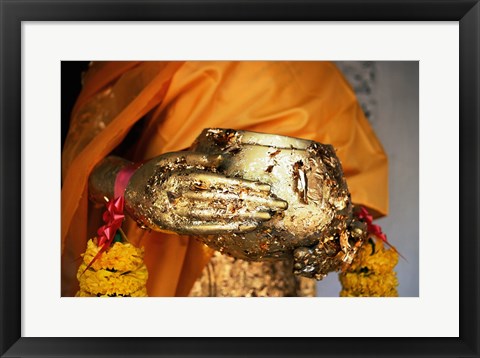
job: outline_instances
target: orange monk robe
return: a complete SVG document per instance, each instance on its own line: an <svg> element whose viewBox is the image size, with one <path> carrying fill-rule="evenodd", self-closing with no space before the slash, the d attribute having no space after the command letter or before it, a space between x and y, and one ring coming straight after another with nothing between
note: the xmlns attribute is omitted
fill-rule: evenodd
<svg viewBox="0 0 480 358"><path fill-rule="evenodd" d="M131 160L139 161L157 156L163 153L187 148L205 127L232 128L299 137L333 145L341 161L354 203L364 205L378 215L386 215L388 208L388 168L386 155L363 113L351 88L333 63L324 62L114 62L94 64L86 74L83 88L73 112L70 131L63 154L62 221L62 295L73 295L76 290L75 273L80 263L78 257L85 249L86 241L95 234L102 211L93 211L87 202L87 180L92 168L120 144L134 124L143 117L147 119L131 151ZM127 237L145 247L145 260L149 271L148 292L150 296L186 296L212 253L195 240L188 237L149 232L139 229L131 219L127 224ZM81 123L93 112L103 111L104 120L100 129ZM89 213L91 225L87 225Z"/></svg>

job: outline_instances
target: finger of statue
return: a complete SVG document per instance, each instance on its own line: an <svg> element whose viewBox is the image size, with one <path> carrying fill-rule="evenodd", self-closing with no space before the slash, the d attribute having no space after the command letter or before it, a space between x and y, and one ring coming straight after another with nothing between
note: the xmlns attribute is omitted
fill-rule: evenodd
<svg viewBox="0 0 480 358"><path fill-rule="evenodd" d="M155 164L158 166L167 166L172 165L172 163L178 164L182 164L188 166L192 166L196 167L198 166L207 168L212 167L218 167L221 163L223 161L223 157L220 155L209 155L196 152L188 151L182 151L180 152L172 152L166 153L158 157Z"/></svg>
<svg viewBox="0 0 480 358"><path fill-rule="evenodd" d="M258 225L253 223L244 224L232 223L211 223L207 224L203 223L195 223L188 225L184 226L184 231L196 235L210 235L226 233L244 233L252 231L256 229Z"/></svg>
<svg viewBox="0 0 480 358"><path fill-rule="evenodd" d="M194 201L202 201L213 202L217 201L230 202L242 200L245 201L245 206L258 207L264 207L273 210L286 210L289 204L285 201L271 196L260 196L256 195L252 192L247 194L243 193L238 194L236 193L208 191L195 191L191 190L184 193L184 197Z"/></svg>
<svg viewBox="0 0 480 358"><path fill-rule="evenodd" d="M242 222L250 220L261 221L265 221L270 220L272 216L269 212L265 211L228 210L228 209L209 206L202 208L195 208L184 206L175 210L178 215L194 219L198 219L207 222L214 222L220 219L227 220L232 220L237 222L242 221Z"/></svg>
<svg viewBox="0 0 480 358"><path fill-rule="evenodd" d="M258 191L270 192L271 186L267 184L248 180L244 179L227 177L219 174L211 173L199 173L194 175L194 183L196 182L200 185L207 187L205 188L213 187L217 188L222 187L241 187Z"/></svg>
<svg viewBox="0 0 480 358"><path fill-rule="evenodd" d="M248 198L248 202L255 206L264 206L270 209L275 211L278 210L286 210L288 207L288 202L278 198L269 197L265 198L254 196Z"/></svg>

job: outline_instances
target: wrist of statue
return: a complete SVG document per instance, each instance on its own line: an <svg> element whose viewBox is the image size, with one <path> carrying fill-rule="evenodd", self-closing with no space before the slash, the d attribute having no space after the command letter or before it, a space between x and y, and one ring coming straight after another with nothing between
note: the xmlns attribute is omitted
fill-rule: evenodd
<svg viewBox="0 0 480 358"><path fill-rule="evenodd" d="M105 158L95 166L89 177L88 187L90 200L97 204L105 204L106 200L114 199L119 195L123 195L126 185L133 172L132 167L139 166L132 162L119 157L111 156Z"/></svg>

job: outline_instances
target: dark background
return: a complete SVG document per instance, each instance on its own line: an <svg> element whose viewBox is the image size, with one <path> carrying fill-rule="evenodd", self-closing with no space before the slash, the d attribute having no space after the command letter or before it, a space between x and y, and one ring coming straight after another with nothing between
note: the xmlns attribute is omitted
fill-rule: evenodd
<svg viewBox="0 0 480 358"><path fill-rule="evenodd" d="M61 140L62 150L68 130L70 121L70 115L81 89L81 85L82 73L88 68L89 62L87 61L62 61L61 64Z"/></svg>

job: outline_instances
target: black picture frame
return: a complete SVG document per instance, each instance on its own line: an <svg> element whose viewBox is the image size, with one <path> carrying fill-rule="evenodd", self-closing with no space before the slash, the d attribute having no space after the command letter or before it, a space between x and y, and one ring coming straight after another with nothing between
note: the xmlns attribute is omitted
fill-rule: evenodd
<svg viewBox="0 0 480 358"><path fill-rule="evenodd" d="M480 5L477 0L341 0L254 0L147 0L101 1L79 0L70 1L40 0L0 0L1 22L1 48L0 127L1 149L0 166L1 294L0 352L2 357L67 356L124 356L201 357L326 356L368 357L373 356L418 356L479 357L479 237L478 233L479 209L479 107ZM460 222L460 338L214 338L21 338L21 180L21 21L93 21L179 21L244 21L459 21L460 35Z"/></svg>

